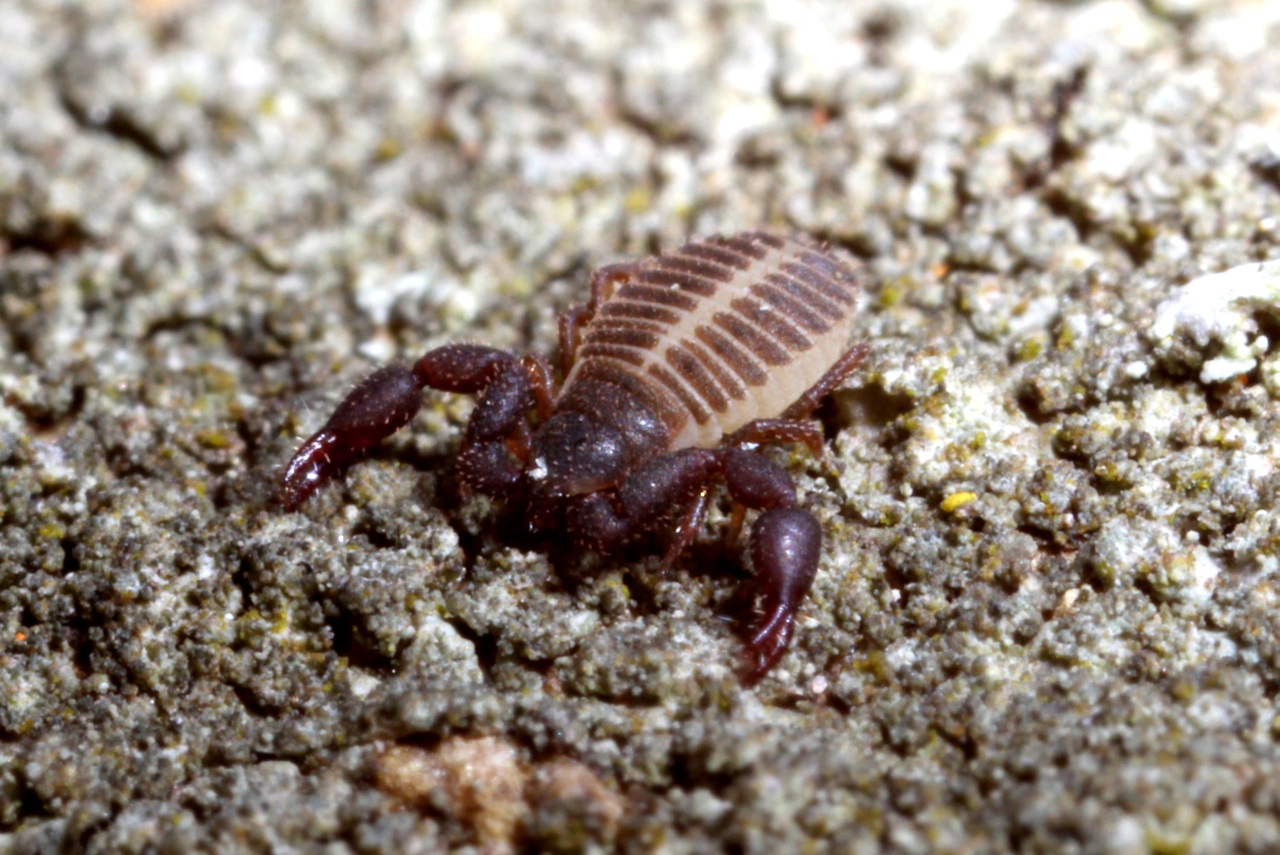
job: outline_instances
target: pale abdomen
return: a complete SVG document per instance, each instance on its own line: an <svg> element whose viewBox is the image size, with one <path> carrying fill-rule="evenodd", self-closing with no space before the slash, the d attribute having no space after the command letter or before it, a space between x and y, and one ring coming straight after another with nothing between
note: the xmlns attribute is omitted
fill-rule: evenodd
<svg viewBox="0 0 1280 855"><path fill-rule="evenodd" d="M777 417L820 379L848 349L859 287L856 263L839 257L815 243L756 231L692 241L679 249L638 263L630 275L613 285L582 332L573 367L560 394L564 397L579 378L635 378L671 432L670 451L692 446L713 447L726 435L755 419Z"/></svg>

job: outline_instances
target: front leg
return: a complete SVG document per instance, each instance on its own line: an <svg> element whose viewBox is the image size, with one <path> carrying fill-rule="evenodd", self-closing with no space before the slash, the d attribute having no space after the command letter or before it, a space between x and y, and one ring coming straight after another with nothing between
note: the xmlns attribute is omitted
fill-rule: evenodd
<svg viewBox="0 0 1280 855"><path fill-rule="evenodd" d="M285 469L278 495L280 503L288 510L295 510L332 476L363 456L373 447L409 422L421 407L421 392L428 387L450 392L475 393L484 390L498 377L515 369L528 376L514 356L495 349L474 345L449 345L428 352L411 367L401 363L385 366L362 380L338 406L323 427L300 447ZM509 414L495 419L492 413L481 420L489 430L498 430L511 421ZM476 409L488 412L494 405ZM500 410L503 402L495 402Z"/></svg>

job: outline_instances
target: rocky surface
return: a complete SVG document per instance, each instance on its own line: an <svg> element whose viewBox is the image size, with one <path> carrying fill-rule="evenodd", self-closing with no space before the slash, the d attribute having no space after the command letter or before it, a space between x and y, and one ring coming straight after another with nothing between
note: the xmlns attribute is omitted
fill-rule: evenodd
<svg viewBox="0 0 1280 855"><path fill-rule="evenodd" d="M1243 268L1220 300L1193 279L1280 255L1280 14L1267 3L617 2L241 2L0 2L0 851L731 852L1214 852L1267 850L1280 844L1280 677L1279 358L1275 267ZM759 687L740 684L741 549L720 546L728 508L718 508L693 553L667 578L645 557L621 556L574 574L503 534L491 502L461 498L450 464L470 402L434 395L413 426L293 515L272 500L278 469L350 384L377 363L459 338L549 352L558 311L583 297L589 269L703 234L759 226L812 233L860 257L874 275L861 326L872 356L826 412L831 461L779 448L827 533L822 567L791 652Z"/></svg>

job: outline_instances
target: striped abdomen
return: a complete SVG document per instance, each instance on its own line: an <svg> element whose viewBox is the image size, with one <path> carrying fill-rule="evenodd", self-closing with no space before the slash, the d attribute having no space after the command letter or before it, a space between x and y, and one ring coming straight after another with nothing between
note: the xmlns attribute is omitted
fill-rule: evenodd
<svg viewBox="0 0 1280 855"><path fill-rule="evenodd" d="M639 263L606 294L583 331L573 367L561 391L562 400L580 378L631 379L627 386L642 388L671 433L670 451L693 446L710 447L751 420L777 417L820 379L848 349L859 284L852 265L811 242L754 231L691 241L679 249Z"/></svg>

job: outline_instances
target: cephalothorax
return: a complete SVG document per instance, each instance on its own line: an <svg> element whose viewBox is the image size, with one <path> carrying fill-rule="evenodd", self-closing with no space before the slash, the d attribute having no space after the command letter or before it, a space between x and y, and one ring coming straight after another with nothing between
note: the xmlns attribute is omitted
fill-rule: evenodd
<svg viewBox="0 0 1280 855"><path fill-rule="evenodd" d="M795 612L811 587L821 550L821 530L813 515L795 506L795 489L786 471L751 448L760 442L802 442L821 455L824 441L819 425L805 419L860 361L866 348L849 346L859 288L859 267L810 240L754 231L691 241L679 249L643 261L605 266L592 275L590 301L562 315L559 327L563 382L557 392L546 360L458 343L431 350L412 365L387 365L362 381L291 460L283 477L279 501L294 510L328 478L408 422L418 410L424 388L480 395L458 452L459 478L470 488L515 503L535 531L563 530L578 548L605 552L663 523L675 526L663 565L669 567L692 542L706 513L709 486L721 480L735 504L735 531L745 509L759 510L749 540L760 611L746 646L752 662L747 680L756 680L773 666L789 644Z"/></svg>

